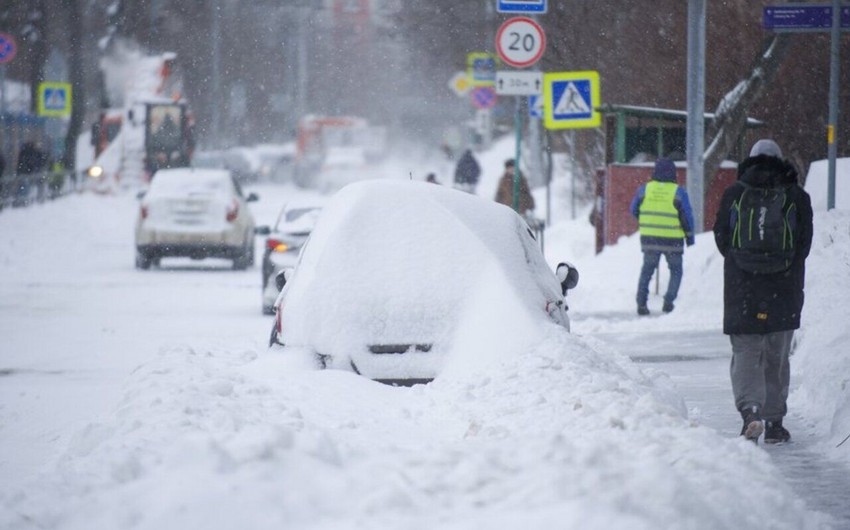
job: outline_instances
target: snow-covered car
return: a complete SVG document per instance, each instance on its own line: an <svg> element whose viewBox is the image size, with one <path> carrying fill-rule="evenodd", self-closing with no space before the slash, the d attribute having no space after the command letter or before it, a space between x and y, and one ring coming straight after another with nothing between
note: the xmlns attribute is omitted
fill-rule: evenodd
<svg viewBox="0 0 850 530"><path fill-rule="evenodd" d="M198 259L212 257L233 259L233 269L242 270L254 264L254 239L255 221L246 203L259 199L253 192L245 197L229 171L216 169L181 168L160 170L154 176L146 193L142 196L135 229L136 268L147 269L153 264L157 266L163 257L187 257Z"/></svg>
<svg viewBox="0 0 850 530"><path fill-rule="evenodd" d="M570 330L564 295L578 281L578 273L570 264L560 264L556 275L549 267L525 221L509 207L446 187L415 181L371 180L347 185L328 200L293 269L287 269L275 279L282 290L275 303L276 316L270 339L270 349L313 357L319 367L351 370L377 381L405 384L426 383L437 376L447 358L470 345L470 329L506 315L552 322Z"/></svg>
<svg viewBox="0 0 850 530"><path fill-rule="evenodd" d="M294 267L300 250L310 234L325 201L318 198L289 201L282 209L274 226L268 229L262 261L262 302L263 314L274 314L273 305L280 292L276 285L275 277L286 268Z"/></svg>

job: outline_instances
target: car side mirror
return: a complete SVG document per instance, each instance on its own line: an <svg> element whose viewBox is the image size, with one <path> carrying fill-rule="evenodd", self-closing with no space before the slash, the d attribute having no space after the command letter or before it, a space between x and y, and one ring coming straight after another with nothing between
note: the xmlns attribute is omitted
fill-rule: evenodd
<svg viewBox="0 0 850 530"><path fill-rule="evenodd" d="M282 291L287 282L291 277L292 271L295 269L289 268L285 268L275 276L275 283L278 291Z"/></svg>
<svg viewBox="0 0 850 530"><path fill-rule="evenodd" d="M252 192L246 197L246 202L255 202L259 200L259 196L256 193Z"/></svg>
<svg viewBox="0 0 850 530"><path fill-rule="evenodd" d="M269 226L267 225L263 225L255 227L254 231L255 235L267 236L271 234L271 230Z"/></svg>
<svg viewBox="0 0 850 530"><path fill-rule="evenodd" d="M556 275L561 285L563 294L566 295L567 291L574 288L578 284L579 278L579 272L571 263L560 262L556 269Z"/></svg>

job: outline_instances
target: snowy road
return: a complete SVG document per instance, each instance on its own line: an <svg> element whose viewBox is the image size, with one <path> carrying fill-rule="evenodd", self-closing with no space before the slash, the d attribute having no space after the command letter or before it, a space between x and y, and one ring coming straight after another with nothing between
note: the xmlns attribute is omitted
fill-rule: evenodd
<svg viewBox="0 0 850 530"><path fill-rule="evenodd" d="M734 408L729 377L729 365L731 354L728 338L718 330L678 330L662 332L605 332L591 334L613 348L630 352L630 357L640 365L644 371L657 370L670 375L684 399L691 419L716 430L724 437L737 437L740 432L740 417ZM850 489L850 469L843 463L826 461L821 453L813 450L805 423L790 410L786 423L793 436L793 443L773 446L762 445L798 495L814 509L828 514L834 518L834 529L850 529L850 505L847 501L847 493ZM635 317L618 315L618 319L640 321ZM583 318L600 318L596 313ZM581 319L574 326L581 328ZM794 359L792 355L792 385Z"/></svg>
<svg viewBox="0 0 850 530"><path fill-rule="evenodd" d="M713 329L716 307L697 307L695 266L686 274L681 305L674 314L639 321L626 307L632 282L622 271L623 282L611 282L610 267L630 268L616 253L607 262L583 263L582 253L569 251L571 238L587 240L580 225L547 235L547 246L567 259L577 254L583 282L571 296L574 336L545 336L544 348L526 352L511 364L455 374L426 387L393 390L345 373L292 374L265 352L271 318L261 315L259 268L233 272L228 261L167 260L160 269L143 272L133 269L132 222L138 203L131 197L80 196L0 215L0 337L0 528L233 528L249 515L255 528L381 528L393 524L417 528L737 528L767 520L770 528L850 528L845 500L847 469L808 449L805 424L791 417L794 445L755 449L737 439L738 419L729 403L726 338ZM260 224L269 223L294 190L268 188L252 208ZM682 419L666 380L676 384L695 426ZM647 378L629 362L595 347L596 343L632 356ZM805 508L831 513L835 523L826 526ZM765 454L787 475L788 488ZM706 257L704 270L717 264Z"/></svg>

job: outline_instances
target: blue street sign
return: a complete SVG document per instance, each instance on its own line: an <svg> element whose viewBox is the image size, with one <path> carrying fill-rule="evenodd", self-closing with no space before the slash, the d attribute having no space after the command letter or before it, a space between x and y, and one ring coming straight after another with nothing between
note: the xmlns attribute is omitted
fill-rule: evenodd
<svg viewBox="0 0 850 530"><path fill-rule="evenodd" d="M582 128L597 127L601 125L601 114L596 110L600 104L600 98L599 75L597 71L578 71L568 72L545 73L543 92L544 125L548 129Z"/></svg>
<svg viewBox="0 0 850 530"><path fill-rule="evenodd" d="M37 116L56 117L65 117L70 116L72 105L72 84L63 82L41 82L38 87Z"/></svg>
<svg viewBox="0 0 850 530"><path fill-rule="evenodd" d="M497 0L497 12L501 13L522 14L542 14L547 12L547 4L546 0Z"/></svg>
<svg viewBox="0 0 850 530"><path fill-rule="evenodd" d="M542 96L536 95L528 95L528 101L529 117L541 119L543 118L543 100Z"/></svg>
<svg viewBox="0 0 850 530"><path fill-rule="evenodd" d="M767 6L763 8L763 28L778 32L828 32L832 24L832 5L806 4L782 4L784 5ZM840 26L843 31L850 29L850 7L841 6Z"/></svg>

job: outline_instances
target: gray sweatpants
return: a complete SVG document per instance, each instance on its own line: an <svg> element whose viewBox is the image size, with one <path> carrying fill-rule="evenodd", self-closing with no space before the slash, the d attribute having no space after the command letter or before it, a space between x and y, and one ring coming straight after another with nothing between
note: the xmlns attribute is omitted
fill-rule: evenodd
<svg viewBox="0 0 850 530"><path fill-rule="evenodd" d="M757 406L761 413L762 419L769 421L777 421L782 419L787 411L786 401L788 396L790 377L789 355L793 336L793 330L763 334L734 334L730 336L733 353L730 369L731 380L736 407L739 411L745 407Z"/></svg>

